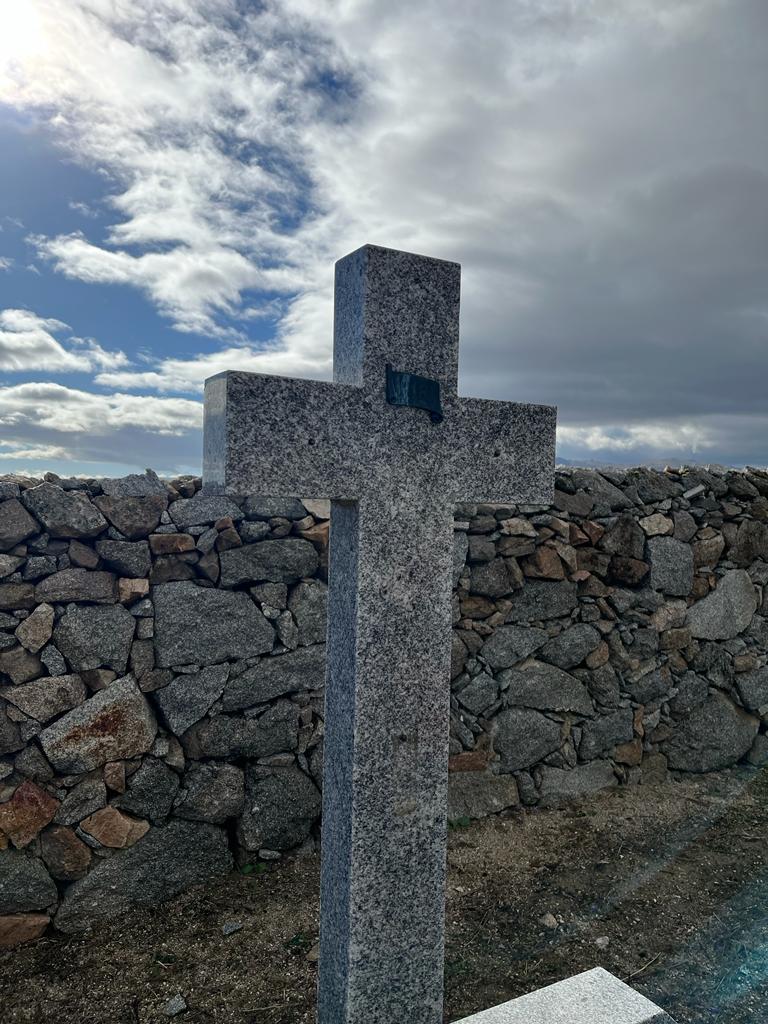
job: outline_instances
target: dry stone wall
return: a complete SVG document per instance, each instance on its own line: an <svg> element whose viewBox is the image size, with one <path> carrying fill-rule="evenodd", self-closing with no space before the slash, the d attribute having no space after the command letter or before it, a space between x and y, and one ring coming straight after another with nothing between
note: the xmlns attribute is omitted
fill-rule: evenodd
<svg viewBox="0 0 768 1024"><path fill-rule="evenodd" d="M287 850L315 842L320 809L328 516L325 503L205 495L194 477L163 481L149 471L117 480L0 479L0 947L36 937L52 924L62 932L74 932L136 904L156 902L241 863L278 857ZM574 469L558 471L553 507L462 506L456 510L450 781L450 817L478 817L522 804L548 806L620 785L649 784L681 772L711 772L740 763L763 765L768 755L768 472L689 468L677 472L634 469L619 473Z"/></svg>

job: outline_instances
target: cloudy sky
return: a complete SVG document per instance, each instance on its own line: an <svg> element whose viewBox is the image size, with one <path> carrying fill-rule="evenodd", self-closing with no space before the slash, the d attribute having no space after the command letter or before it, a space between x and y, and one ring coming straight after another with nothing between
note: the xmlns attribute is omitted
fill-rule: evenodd
<svg viewBox="0 0 768 1024"><path fill-rule="evenodd" d="M765 465L768 460L768 4L761 0L98 0L0 0L0 470L97 474L153 466L160 472L199 471L202 382L228 367L323 378L330 376L333 262L366 241L459 261L463 266L461 388L466 395L557 404L560 456L575 461L711 461Z"/></svg>

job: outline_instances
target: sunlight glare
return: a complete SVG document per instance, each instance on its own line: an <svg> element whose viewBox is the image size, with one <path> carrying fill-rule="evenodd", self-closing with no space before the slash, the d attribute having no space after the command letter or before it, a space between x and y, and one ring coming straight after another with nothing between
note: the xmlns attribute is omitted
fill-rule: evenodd
<svg viewBox="0 0 768 1024"><path fill-rule="evenodd" d="M0 73L8 71L17 66L22 66L28 59L41 54L45 46L45 39L41 19L31 0L0 0Z"/></svg>

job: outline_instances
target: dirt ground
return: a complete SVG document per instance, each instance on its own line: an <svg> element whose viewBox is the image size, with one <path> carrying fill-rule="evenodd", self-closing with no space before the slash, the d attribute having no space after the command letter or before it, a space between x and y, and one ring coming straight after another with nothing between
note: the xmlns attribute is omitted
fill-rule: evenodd
<svg viewBox="0 0 768 1024"><path fill-rule="evenodd" d="M446 966L446 1021L450 1021L600 964L663 1006L681 1024L764 1024L768 1019L768 772L740 771L654 787L619 789L579 807L514 814L453 829L450 836ZM312 951L317 939L319 856L313 855L225 879L188 893L163 906L99 926L91 936L54 937L0 956L0 1017L4 1023L155 1024L169 1020L162 1008L180 992L189 1009L175 1020L190 1024L311 1024L317 968ZM243 926L227 937L221 929L230 922Z"/></svg>

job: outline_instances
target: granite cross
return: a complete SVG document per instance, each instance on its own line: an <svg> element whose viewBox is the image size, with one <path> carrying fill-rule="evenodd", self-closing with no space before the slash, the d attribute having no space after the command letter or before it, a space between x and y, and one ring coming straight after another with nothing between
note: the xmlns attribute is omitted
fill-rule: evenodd
<svg viewBox="0 0 768 1024"><path fill-rule="evenodd" d="M461 397L457 394L460 268L457 264L368 245L342 259L336 267L333 383L236 372L220 374L206 382L204 464L205 487L229 492L332 498L322 834L321 928L318 1021L323 1024L438 1024L442 1021L443 951L454 505L457 501L549 503L552 497L556 409L549 407Z"/></svg>

